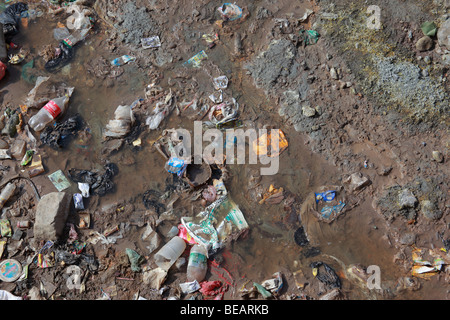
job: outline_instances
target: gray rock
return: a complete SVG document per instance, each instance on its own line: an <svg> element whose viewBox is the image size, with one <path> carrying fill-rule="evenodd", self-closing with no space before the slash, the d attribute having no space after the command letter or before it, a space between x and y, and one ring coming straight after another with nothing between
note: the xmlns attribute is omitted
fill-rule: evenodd
<svg viewBox="0 0 450 320"><path fill-rule="evenodd" d="M316 114L316 110L308 105L304 105L302 108L303 115L307 117L312 117Z"/></svg>
<svg viewBox="0 0 450 320"><path fill-rule="evenodd" d="M444 158L441 152L437 151L433 151L432 154L432 156L433 160L434 160L439 163L443 162Z"/></svg>
<svg viewBox="0 0 450 320"><path fill-rule="evenodd" d="M420 202L421 212L424 216L426 218L430 220L437 220L441 218L442 216L442 212L436 207L434 203L429 200L424 200Z"/></svg>
<svg viewBox="0 0 450 320"><path fill-rule="evenodd" d="M431 49L433 45L433 40L428 36L424 36L417 41L416 45L416 49L422 52L423 51L427 51Z"/></svg>
<svg viewBox="0 0 450 320"><path fill-rule="evenodd" d="M337 80L339 79L336 69L334 67L330 69L330 75L332 79Z"/></svg>
<svg viewBox="0 0 450 320"><path fill-rule="evenodd" d="M414 208L417 204L418 200L417 199L412 192L408 189L405 189L401 190L398 196L399 205L401 209L408 208Z"/></svg>
<svg viewBox="0 0 450 320"><path fill-rule="evenodd" d="M412 245L414 244L416 239L416 235L415 234L411 232L407 232L400 237L399 242L404 245Z"/></svg>
<svg viewBox="0 0 450 320"><path fill-rule="evenodd" d="M361 190L368 186L371 182L369 178L358 172L359 173L354 173L344 180L344 184L345 183L349 184L350 190L353 192Z"/></svg>
<svg viewBox="0 0 450 320"><path fill-rule="evenodd" d="M442 23L442 24L438 30L437 35L438 44L441 46L445 47L450 50L450 19L447 19L446 21Z"/></svg>
<svg viewBox="0 0 450 320"><path fill-rule="evenodd" d="M62 236L64 227L68 216L71 200L70 194L63 192L53 192L43 196L40 200L37 206L34 227L34 237L38 240L58 240Z"/></svg>

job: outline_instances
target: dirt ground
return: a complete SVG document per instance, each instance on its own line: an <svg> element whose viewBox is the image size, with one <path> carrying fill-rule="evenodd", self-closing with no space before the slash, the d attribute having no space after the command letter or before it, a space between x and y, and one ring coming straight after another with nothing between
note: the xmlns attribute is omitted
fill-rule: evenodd
<svg viewBox="0 0 450 320"><path fill-rule="evenodd" d="M71 15L66 8L29 0L29 7L43 12L43 16L23 28L14 40L21 41L35 59L34 76L56 75L79 90L71 100L75 112L82 114L94 136L90 145L84 145L80 133L66 150L55 150L38 140L36 149L46 167L45 173L29 179L18 158L1 161L2 187L12 178L19 190L5 205L1 218L10 220L14 231L18 220L34 221L38 202L33 185L41 196L56 190L47 175L59 169L81 168L103 172L105 163L118 163L119 173L113 177L114 191L105 195L94 194L84 203L93 220L89 229L75 228L78 238L86 245L76 262L57 258L52 267L44 268L36 264L36 255L45 243L34 238L31 227L19 241L8 238L2 259L16 259L28 268L28 274L15 282L0 282L0 288L26 299L84 300L179 299L265 299L252 283L271 279L276 271L282 272L284 285L281 294L271 297L282 300L336 299L448 299L450 234L448 183L449 48L440 45L435 34L431 48L419 52L415 43L424 36L420 25L431 20L440 28L449 17L449 1L372 1L380 10L381 29L368 28L368 4L364 1L260 1L237 3L242 9L242 17L227 21L218 10L222 3L211 1L116 1L74 1L86 10L93 26L88 38L79 46L69 67L50 73L45 68L41 53L48 40L38 36L42 32L50 32ZM205 205L201 202L201 188L192 188L163 169L166 161L152 146L165 129L184 126L192 130L194 120L203 119L204 109L190 109L192 100L204 107L214 89L211 79L225 74L230 81L224 96L235 98L245 127L259 129L269 126L283 129L290 146L280 155L280 170L276 176L258 176L258 167L231 165L219 171L234 200L245 214L251 230L238 235L208 261L207 281L221 281L221 285L210 295L200 292L182 293L180 285L186 282L186 263L189 252L160 279L153 254L172 237L171 228L180 224L180 217L192 216ZM346 205L345 213L329 224L310 215L315 202L310 194L320 186L343 187ZM134 109L137 123L128 135L120 139L102 139L100 132L114 115L111 105L128 105L145 91L145 99ZM21 65L13 65L1 83L2 108L16 108L35 84L23 81ZM170 95L177 106L157 130L149 130L145 122L156 102ZM70 252L71 224L78 226L79 212L71 205L63 234L55 243L54 250ZM423 260L440 258L443 267L421 274L412 273L416 249L431 253ZM342 284L337 288L321 278L311 263L319 260L333 267ZM382 270L381 289L369 290L366 284L369 265L379 265ZM271 184L285 189L281 201L261 205L260 200ZM208 56L196 69L182 64L203 49ZM81 288L68 286L73 274L67 271L71 264L81 269ZM10 146L21 138L30 146L32 139L23 130L15 136L3 135L3 141ZM108 60L125 54L135 57L135 61L113 69ZM132 270L126 248L141 253L140 271ZM143 50L140 40L155 35L159 36L162 46ZM150 226L160 236L157 245L142 236ZM106 238L98 234L119 225L119 231ZM307 30L318 31L318 38L306 40ZM23 113L25 124L37 108L31 108ZM80 192L73 186L67 192ZM216 38L211 43L204 35ZM154 202L143 202L146 196Z"/></svg>

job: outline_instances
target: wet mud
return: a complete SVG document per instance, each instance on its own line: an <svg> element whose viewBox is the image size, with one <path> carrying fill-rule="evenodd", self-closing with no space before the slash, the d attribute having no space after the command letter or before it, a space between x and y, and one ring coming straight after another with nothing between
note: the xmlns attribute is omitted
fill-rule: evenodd
<svg viewBox="0 0 450 320"><path fill-rule="evenodd" d="M13 39L29 52L22 64L8 65L8 73L1 81L2 110L22 106L38 75L51 77L41 97L51 99L61 84L75 88L63 121L78 113L82 117L85 131L78 131L64 148L56 149L44 144L34 131L36 155L40 155L46 172L30 178L40 196L57 191L47 176L61 169L68 178L71 169L103 173L107 164L116 164L118 169L112 178L113 189L82 199L91 221L88 229L80 228L80 211L71 206L63 236L54 247L66 248L73 224L85 254L76 264L82 271L82 290L67 287L68 263L55 262L52 267L42 268L32 258L45 243L34 238L30 227L20 241L9 239L2 259L13 258L28 266L28 277L14 283L0 282L0 289L31 299L126 300L140 297L151 300L182 299L264 299L251 284L261 283L281 271L284 284L281 294L272 296L281 300L332 299L448 299L449 266L445 264L438 273L427 278L412 275L414 248L437 249L445 255L449 250L448 183L448 66L443 58L447 51L435 42L433 49L422 53L414 45L421 36L420 24L431 19L441 25L449 3L436 0L429 8L418 1L408 2L408 9L403 1L381 1L383 29L376 31L366 28L366 4L361 1L330 2L258 1L238 4L242 9L242 18L225 21L218 10L222 3L206 1L189 2L127 1L75 1L87 11L93 25L88 37L75 46L73 59L55 73L45 70L44 47L58 45L52 31L70 15L65 8L29 0L29 6L44 14L29 21ZM194 132L194 121L208 121L207 107L212 105L209 95L216 92L212 79L224 75L230 79L223 98L237 101L243 129L280 128L288 139L288 148L280 154L277 174L260 175L261 164L228 164L207 172L191 166L188 172L189 182L221 176L230 196L242 212L249 226L247 231L232 238L221 251L209 258L206 281L222 281L222 295L209 296L198 292L183 294L179 285L186 282L187 251L157 286L152 279L156 252L173 237L173 227L179 227L181 217L193 217L205 208L201 193L206 185L193 185L166 170L167 159L156 146L165 129L182 128ZM1 216L15 226L18 220L34 221L38 200L29 181L17 179L18 192L7 202ZM129 106L138 99L142 99L134 108L134 122L125 138L105 138L104 132L119 105ZM346 208L328 220L322 217L314 193L335 189ZM2 186L14 176L28 176L19 159L1 160ZM159 101L170 100L170 111L153 131L146 122ZM379 266L381 283L378 289L368 287L368 266ZM133 271L126 249L135 250L142 258L140 272ZM162 42L160 47L143 49L140 39L158 35ZM9 145L23 139L31 149L33 143L23 130L13 137L2 136ZM196 68L184 63L203 49L208 56ZM112 66L110 61L125 54L136 58L122 66ZM304 30L316 30L320 36L306 45ZM24 64L33 60L35 65L28 71L33 81L24 80ZM40 106L36 106L23 113L24 125ZM80 191L73 180L66 192L71 195ZM103 239L97 235L118 226L118 230ZM271 186L283 192L265 198ZM324 278L341 280L338 288ZM94 256L96 263L85 257Z"/></svg>

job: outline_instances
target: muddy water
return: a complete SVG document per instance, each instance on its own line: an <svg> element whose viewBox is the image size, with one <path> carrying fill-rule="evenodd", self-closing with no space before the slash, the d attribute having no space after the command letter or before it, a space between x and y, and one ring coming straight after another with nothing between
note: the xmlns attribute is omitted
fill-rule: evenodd
<svg viewBox="0 0 450 320"><path fill-rule="evenodd" d="M400 274L392 260L393 253L383 235L384 221L375 215L368 199L334 223L332 232L325 238L320 240L321 255L310 259L304 259L301 254L302 250L293 240L294 230L288 224L279 222L280 206L258 205L258 199L247 196L251 165L231 165L230 170L232 176L227 184L231 196L240 207L250 226L250 232L247 237L232 244L228 250L240 256L241 262L235 271L240 277L260 282L271 277L273 273L281 269L295 271L302 268L307 271L312 260L325 260L337 270L339 275L344 276L341 266L325 255L333 256L345 264L360 263L366 266L377 265L381 268L382 280L390 285ZM78 46L73 60L66 68L50 76L76 87L70 103L69 114L80 113L92 131L93 139L88 152L81 154L74 143L66 150L56 152L44 146L42 152L48 156L45 161L46 175L59 169L66 170L74 167L84 169L102 168L100 153L102 145L102 131L107 122L112 119L117 106L121 104L131 104L135 99L143 96L148 77L131 63L124 66L125 72L112 87L108 87L86 71L86 64L102 54L108 61L120 55L103 49L102 34L95 34ZM225 73L244 80L231 83L230 89L234 96L240 95L239 102L251 107L245 109L241 117L246 120L258 119L260 125L270 125L282 129L289 140L289 148L280 156L280 168L277 175L262 177L261 184L267 190L270 184L284 189L303 199L317 187L327 184L339 184L341 176L338 170L316 155L311 153L300 136L280 122L275 112L265 112L270 105L266 98L245 79L240 63L225 58L226 51L213 51L210 57ZM151 142L159 137L161 130L145 133L141 151L135 151L129 148L124 148L110 159L127 159L126 164L119 165L119 173L114 179L116 191L101 198L98 204L99 208L131 199L135 200L137 206L142 206L141 195L150 188L159 189L162 193L168 174L164 169L165 160L151 148ZM31 55L36 57L38 49L50 42L57 44L51 33L57 23L38 18L17 36L17 42L31 49ZM8 92L4 99L20 102L33 86L20 79L21 65L11 67L7 83L4 87ZM192 123L185 118L173 114L161 124L161 128L192 128ZM42 194L55 190L44 175L34 178ZM344 280L344 288L348 289L350 298L367 298L356 290L351 291L352 285ZM37 58L36 65L42 69L42 61ZM94 80L94 85L87 85L88 80ZM232 48L231 42L224 47ZM69 190L76 193L76 187Z"/></svg>

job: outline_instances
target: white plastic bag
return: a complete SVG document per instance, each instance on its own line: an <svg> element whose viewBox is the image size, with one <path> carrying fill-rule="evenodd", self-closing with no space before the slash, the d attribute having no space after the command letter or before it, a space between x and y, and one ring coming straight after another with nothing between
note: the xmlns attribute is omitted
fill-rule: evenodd
<svg viewBox="0 0 450 320"><path fill-rule="evenodd" d="M169 111L168 106L160 107L158 103L157 105L152 113L153 114L146 119L146 125L148 125L150 129L150 130L154 130L158 128L163 119L165 118Z"/></svg>
<svg viewBox="0 0 450 320"><path fill-rule="evenodd" d="M71 30L75 29L76 30L85 29L90 27L90 21L88 16L87 18L84 14L86 10L82 10L78 5L71 5L67 10L68 13L74 12L71 16L67 18L67 28Z"/></svg>
<svg viewBox="0 0 450 320"><path fill-rule="evenodd" d="M0 290L0 300L23 300L22 297L20 297L16 296L9 292L4 290Z"/></svg>

